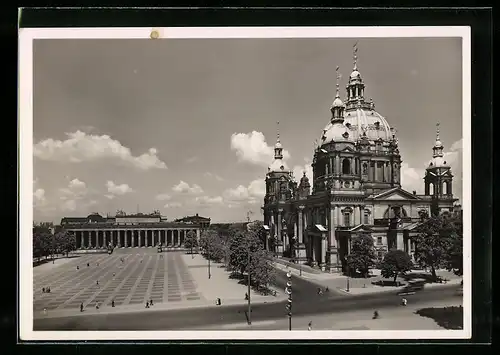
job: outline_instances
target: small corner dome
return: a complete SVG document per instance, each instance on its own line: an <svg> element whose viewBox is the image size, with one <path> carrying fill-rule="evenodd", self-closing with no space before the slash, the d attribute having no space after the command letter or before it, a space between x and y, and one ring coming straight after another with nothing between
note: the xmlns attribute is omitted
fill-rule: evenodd
<svg viewBox="0 0 500 355"><path fill-rule="evenodd" d="M360 76L361 76L359 71L358 70L354 70L350 75L350 77L351 79L360 78Z"/></svg>
<svg viewBox="0 0 500 355"><path fill-rule="evenodd" d="M436 157L431 160L430 159L429 166L432 167L449 167L448 163L447 162L444 158L445 157Z"/></svg>
<svg viewBox="0 0 500 355"><path fill-rule="evenodd" d="M321 143L324 144L330 143L332 141L352 141L354 137L350 130L349 126L344 123L337 122L335 123L331 123L327 125L323 131L324 132L321 138Z"/></svg>
<svg viewBox="0 0 500 355"><path fill-rule="evenodd" d="M288 167L286 163L283 160L279 159L275 159L269 168L269 172L279 172L288 171Z"/></svg>
<svg viewBox="0 0 500 355"><path fill-rule="evenodd" d="M310 182L309 181L309 180L307 176L305 171L304 170L303 175L300 181L302 183Z"/></svg>
<svg viewBox="0 0 500 355"><path fill-rule="evenodd" d="M335 107L344 107L344 104L342 100L338 97L336 97L332 104L332 108Z"/></svg>
<svg viewBox="0 0 500 355"><path fill-rule="evenodd" d="M278 141L277 143L276 141L275 148L282 148L282 144Z"/></svg>

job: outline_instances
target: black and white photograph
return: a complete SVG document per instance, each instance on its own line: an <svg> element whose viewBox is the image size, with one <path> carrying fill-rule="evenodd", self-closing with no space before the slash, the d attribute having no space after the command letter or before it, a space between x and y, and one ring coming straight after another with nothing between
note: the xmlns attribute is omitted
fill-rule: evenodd
<svg viewBox="0 0 500 355"><path fill-rule="evenodd" d="M471 238L470 35L468 27L272 27L157 28L20 29L20 303L21 338L25 340L330 339L458 339L471 337Z"/></svg>

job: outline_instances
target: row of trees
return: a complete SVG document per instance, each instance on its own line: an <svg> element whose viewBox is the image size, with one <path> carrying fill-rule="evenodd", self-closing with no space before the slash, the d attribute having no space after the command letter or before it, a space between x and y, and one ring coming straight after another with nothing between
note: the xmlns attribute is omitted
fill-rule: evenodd
<svg viewBox="0 0 500 355"><path fill-rule="evenodd" d="M417 236L413 238L415 245L415 261L421 268L429 268L434 279L436 278L436 269L444 268L458 275L463 275L463 236L462 221L457 217L447 217L442 216L430 218L419 227ZM347 266L350 273L358 273L367 278L371 268L376 264L376 254L373 239L370 235L361 235L353 240L350 254L347 258ZM390 250L385 256L382 262L379 266L383 277L396 279L399 275L403 275L414 267L413 262L408 254L401 250Z"/></svg>
<svg viewBox="0 0 500 355"><path fill-rule="evenodd" d="M275 275L271 262L271 256L265 248L265 233L263 241L263 227L261 222L255 222L248 225L248 229L243 226L232 226L224 230L220 230L208 229L201 232L199 246L194 232L188 232L184 241L185 247L192 250L196 248L200 249L203 256L208 259L215 262L223 262L228 270L232 271L233 275L237 274L242 278L250 272L251 286L262 292L266 292Z"/></svg>
<svg viewBox="0 0 500 355"><path fill-rule="evenodd" d="M49 256L56 254L65 254L67 255L72 251L76 249L76 240L74 235L62 230L57 230L53 234L53 226L49 224L43 223L38 225L33 226L33 257L39 260L43 257L47 258Z"/></svg>

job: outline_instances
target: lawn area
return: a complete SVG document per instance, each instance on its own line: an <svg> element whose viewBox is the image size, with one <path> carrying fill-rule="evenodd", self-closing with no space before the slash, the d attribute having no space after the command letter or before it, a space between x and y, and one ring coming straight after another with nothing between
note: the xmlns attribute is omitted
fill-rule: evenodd
<svg viewBox="0 0 500 355"><path fill-rule="evenodd" d="M423 317L431 318L440 326L446 329L455 330L459 330L463 329L463 306L450 306L452 307L434 308L424 308L416 311L415 313Z"/></svg>

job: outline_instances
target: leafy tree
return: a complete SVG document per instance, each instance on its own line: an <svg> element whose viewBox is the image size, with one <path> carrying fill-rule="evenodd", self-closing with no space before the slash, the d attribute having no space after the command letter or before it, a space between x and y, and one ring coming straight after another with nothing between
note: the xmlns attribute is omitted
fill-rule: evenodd
<svg viewBox="0 0 500 355"><path fill-rule="evenodd" d="M367 278L370 268L373 264L376 258L373 239L370 235L362 234L353 239L352 243L351 252L347 258L347 264L350 271L357 271Z"/></svg>
<svg viewBox="0 0 500 355"><path fill-rule="evenodd" d="M33 256L39 259L44 256L47 257L51 253L53 246L53 237L51 233L47 230L40 228L35 227L33 230Z"/></svg>
<svg viewBox="0 0 500 355"><path fill-rule="evenodd" d="M405 252L401 250L393 249L388 252L385 256L381 264L381 273L384 278L393 278L395 284L398 276L403 275L408 271L410 271L413 265L410 256Z"/></svg>
<svg viewBox="0 0 500 355"><path fill-rule="evenodd" d="M265 229L264 230L264 225L262 221L257 220L253 222L248 224L247 227L249 232L254 234L261 242L264 247L266 245L267 233Z"/></svg>
<svg viewBox="0 0 500 355"><path fill-rule="evenodd" d="M462 221L459 216L453 216L449 221L453 230L450 234L449 241L450 239L449 247L445 262L446 269L449 271L453 271L456 275L463 276L463 232Z"/></svg>
<svg viewBox="0 0 500 355"><path fill-rule="evenodd" d="M271 264L269 253L265 250L261 248L252 253L250 259L250 265L249 269L251 277L251 280L257 289L268 289L269 284L274 280L275 276L275 270Z"/></svg>
<svg viewBox="0 0 500 355"><path fill-rule="evenodd" d="M198 246L198 242L196 232L191 230L186 234L186 238L184 240L184 247L190 249L191 249L191 254L193 254L193 248L195 248Z"/></svg>
<svg viewBox="0 0 500 355"><path fill-rule="evenodd" d="M59 232L54 235L55 249L57 251L63 254L69 255L69 252L76 250L76 238L74 234L64 230Z"/></svg>
<svg viewBox="0 0 500 355"><path fill-rule="evenodd" d="M248 253L252 254L256 251L263 248L260 241L253 233L246 231L247 232L238 231L230 240L229 245L229 249L230 257L229 264L233 270L237 270L243 275L244 272L247 271L248 265Z"/></svg>
<svg viewBox="0 0 500 355"><path fill-rule="evenodd" d="M432 278L436 279L436 269L440 267L445 267L450 259L450 253L453 249L454 254L462 252L454 248L453 235L457 234L455 227L448 218L441 216L437 216L428 219L418 228L418 235L414 238L415 246L415 257L419 265L423 267L427 267L431 269Z"/></svg>

